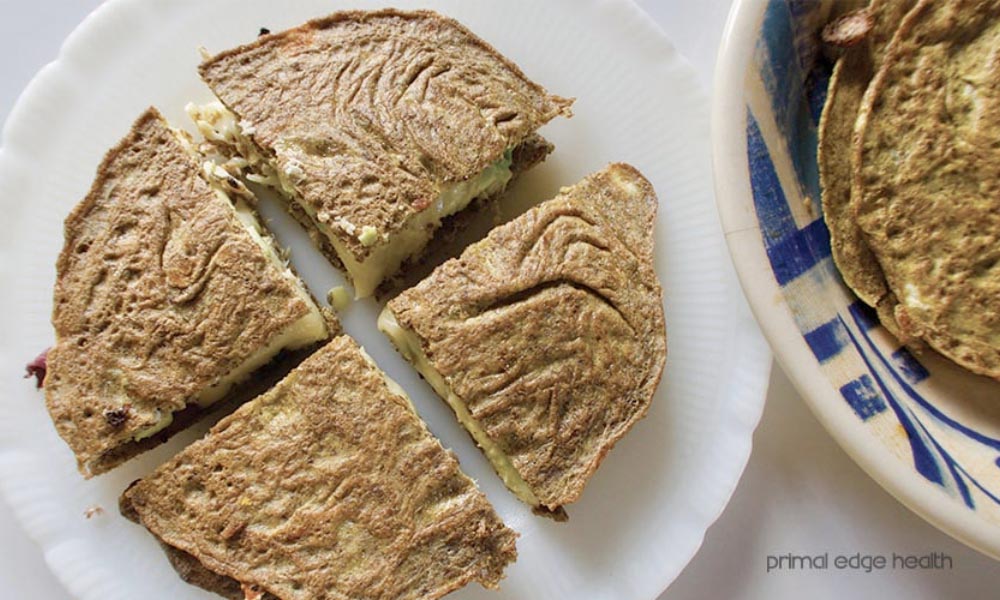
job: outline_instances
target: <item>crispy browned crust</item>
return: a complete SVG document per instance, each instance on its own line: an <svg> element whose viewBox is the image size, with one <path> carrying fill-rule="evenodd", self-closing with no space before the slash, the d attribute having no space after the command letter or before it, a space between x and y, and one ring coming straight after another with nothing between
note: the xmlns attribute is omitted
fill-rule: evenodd
<svg viewBox="0 0 1000 600"><path fill-rule="evenodd" d="M175 414L172 423L158 433L139 441L128 441L103 454L92 462L90 468L92 473L101 473L106 472L135 457L164 443L177 433L210 414L225 414L231 412L244 403L265 392L282 378L292 369L326 342L322 342L292 351L283 351L268 364L255 371L249 380L237 386L224 397L205 410L192 403ZM331 335L340 335L342 327L331 310L323 308Z"/></svg>
<svg viewBox="0 0 1000 600"><path fill-rule="evenodd" d="M135 123L129 134L105 156L90 192L65 221L65 245L58 259L53 315L57 343L49 353L45 385L47 405L58 432L72 448L85 477L101 473L165 440L165 434L134 443L135 433L157 422L156 411L182 412L191 397L240 364L275 335L305 314L309 307L297 296L293 285L267 260L225 201L218 197L157 111L151 107ZM167 433L181 429L200 413L188 410Z"/></svg>
<svg viewBox="0 0 1000 600"><path fill-rule="evenodd" d="M884 308L895 304L887 287L881 268L859 229L850 206L851 197L851 146L854 127L864 94L875 71L881 63L886 47L903 17L914 5L916 0L873 0L865 10L872 21L871 29L864 42L847 50L837 63L831 77L819 129L818 159L824 217L830 232L832 255L844 281L862 301L879 309L881 320L887 329L898 337L902 337L891 311Z"/></svg>
<svg viewBox="0 0 1000 600"><path fill-rule="evenodd" d="M897 300L892 313L904 337L922 338L928 345L970 371L1000 379L1000 199L996 167L1000 162L997 142L1000 86L994 61L986 60L1000 43L1000 2L977 0L934 1L920 0L901 22L860 108L854 148L851 204L859 226L883 270L887 283Z"/></svg>
<svg viewBox="0 0 1000 600"><path fill-rule="evenodd" d="M205 567L197 558L188 553L166 544L161 541L160 545L172 566L183 581L217 594L229 600L246 600L239 581L214 572ZM132 521L141 524L140 517L128 499L128 490L139 482L136 480L119 499L119 511L123 516ZM264 599L269 600L275 599L274 595L266 594Z"/></svg>
<svg viewBox="0 0 1000 600"><path fill-rule="evenodd" d="M268 155L277 170L294 173L296 192L328 228L338 233L346 248L361 262L378 244L367 248L355 236L367 225L390 236L437 198L440 185L470 178L498 159L507 148L519 145L541 125L560 115L570 116L572 101L552 95L525 77L518 67L456 21L429 11L386 10L340 12L223 52L203 62L199 72L221 101L251 128L253 141ZM342 220L354 226L353 236L341 227Z"/></svg>
<svg viewBox="0 0 1000 600"><path fill-rule="evenodd" d="M400 323L416 332L430 361L491 438L501 447L544 506L553 509L576 500L607 452L645 414L660 379L667 351L661 289L653 268L653 233L657 200L651 184L630 165L614 164L491 232L486 239L469 247L459 258L444 263L426 279L387 304Z"/></svg>
<svg viewBox="0 0 1000 600"><path fill-rule="evenodd" d="M268 393L244 405L152 475L130 486L121 497L122 513L140 522L164 543L195 558L202 568L182 560L189 576L211 587L233 589L224 578L255 586L283 599L344 598L437 598L472 581L496 588L505 566L516 558L515 533L504 526L486 499L415 414L406 399L391 392L382 375L348 336L340 336L312 355ZM208 577L201 568L222 577Z"/></svg>
<svg viewBox="0 0 1000 600"><path fill-rule="evenodd" d="M219 595L230 600L245 600L246 596L243 591L242 585L238 580L215 573L208 569L192 555L165 544L161 545L171 565L183 581ZM261 600L276 600L276 596L266 593Z"/></svg>

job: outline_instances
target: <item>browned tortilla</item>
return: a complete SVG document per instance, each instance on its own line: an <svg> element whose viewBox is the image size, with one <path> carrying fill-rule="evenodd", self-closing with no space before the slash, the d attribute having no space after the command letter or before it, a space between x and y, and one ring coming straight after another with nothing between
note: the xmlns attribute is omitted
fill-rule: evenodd
<svg viewBox="0 0 1000 600"><path fill-rule="evenodd" d="M453 246L454 237L478 211L496 206L501 200L505 191L501 191L476 203L469 209L450 216L443 221L441 229L424 252L407 260L396 275L383 281L375 293L378 298L390 297L419 280L419 271L425 267L424 260L427 255L431 255ZM534 134L513 150L511 168L513 176L511 183L520 175L546 159L555 147L540 135ZM286 209L306 230L312 242L328 261L339 268L344 267L329 239L318 230L311 218L297 203L286 198Z"/></svg>
<svg viewBox="0 0 1000 600"><path fill-rule="evenodd" d="M542 125L558 115L569 116L572 101L551 95L524 75L519 68L456 21L429 11L388 10L339 12L284 32L264 36L249 44L218 54L201 64L200 73L219 98L252 132L252 140L264 153L276 171L289 173L296 194L321 225L330 230L359 262L405 227L409 219L436 200L442 186L471 178L502 157L505 150L522 144ZM365 227L373 227L381 237L371 246L363 245L356 234Z"/></svg>
<svg viewBox="0 0 1000 600"><path fill-rule="evenodd" d="M583 180L514 220L491 231L487 238L436 269L429 277L387 304L400 325L415 332L429 361L483 429L508 457L543 506L553 510L576 500L610 448L645 415L660 378L667 353L661 288L653 269L653 232L657 200L650 183L632 166L617 163Z"/></svg>
<svg viewBox="0 0 1000 600"><path fill-rule="evenodd" d="M286 600L340 598L435 599L472 581L496 588L506 565L516 559L515 533L504 526L485 497L460 470L457 460L430 433L404 397L394 393L381 372L348 336L340 336L312 355L268 393L248 403L214 427L208 435L126 490L121 499L122 513L142 524L171 549L171 559L187 580L233 597L241 584Z"/></svg>
<svg viewBox="0 0 1000 600"><path fill-rule="evenodd" d="M920 1L901 23L860 110L854 160L852 203L859 226L882 268L889 286L898 301L893 314L905 336L922 339L937 351L973 372L1000 379L1000 199L997 166L1000 162L1000 69L996 58L1000 52L1000 2L978 0Z"/></svg>
<svg viewBox="0 0 1000 600"><path fill-rule="evenodd" d="M219 196L200 174L200 165L190 156L156 110L151 108L136 121L128 135L105 156L89 194L71 213L65 222L65 245L58 259L53 314L56 343L47 356L46 402L56 428L75 453L82 473L88 477L105 471L163 440L162 435L134 443L135 434L157 423L159 414L185 410L193 396L219 380L306 313L310 307L296 293L295 283L270 262L240 222L228 200ZM200 413L196 408L183 416L188 420Z"/></svg>
<svg viewBox="0 0 1000 600"><path fill-rule="evenodd" d="M916 0L872 0L866 11L874 23L864 41L847 50L834 67L820 124L818 157L824 217L830 232L832 255L844 281L862 301L878 309L883 324L896 335L900 335L891 308L895 303L886 285L882 271L856 223L850 206L851 184L851 146L855 123L869 82L880 65L887 45L903 17L914 5Z"/></svg>

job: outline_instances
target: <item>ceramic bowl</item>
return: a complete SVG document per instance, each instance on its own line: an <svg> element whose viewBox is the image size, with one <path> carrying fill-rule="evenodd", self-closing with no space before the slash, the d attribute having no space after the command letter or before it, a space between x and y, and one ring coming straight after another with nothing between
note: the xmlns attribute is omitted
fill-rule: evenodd
<svg viewBox="0 0 1000 600"><path fill-rule="evenodd" d="M834 3L811 0L737 0L730 15L716 71L712 121L712 134L717 201L730 251L749 302L780 363L821 422L853 459L902 503L950 535L995 558L1000 557L1000 383L971 374L932 352L913 354L882 328L873 312L847 288L831 258L829 233L822 215L816 158L817 130L832 64L818 37Z"/></svg>

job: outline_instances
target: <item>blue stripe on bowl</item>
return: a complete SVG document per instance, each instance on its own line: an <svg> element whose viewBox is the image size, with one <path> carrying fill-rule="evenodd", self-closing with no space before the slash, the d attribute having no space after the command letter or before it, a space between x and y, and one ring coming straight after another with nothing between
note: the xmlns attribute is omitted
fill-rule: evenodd
<svg viewBox="0 0 1000 600"><path fill-rule="evenodd" d="M748 108L747 125L748 155L752 193L766 249L779 284L783 285L803 274L831 254L829 232L822 219L817 219L802 229L798 229L795 222L757 121Z"/></svg>
<svg viewBox="0 0 1000 600"><path fill-rule="evenodd" d="M818 206L819 194L818 170L816 166L817 126L822 108L822 99L808 96L824 95L830 68L828 63L817 60L819 41L815 28L821 12L815 0L792 0L788 2L774 1L769 4L764 14L764 29L768 34L761 38L756 51L762 82L767 91L775 121L785 140L791 141L793 145L789 150L803 195ZM811 94L803 95L804 90L812 90ZM821 68L815 68L818 62Z"/></svg>
<svg viewBox="0 0 1000 600"><path fill-rule="evenodd" d="M817 21L824 18L823 4L812 0L771 0L765 13L762 35L755 50L755 64L769 101L752 105L772 114L755 115L747 108L747 157L755 211L771 269L813 355L850 410L877 435L891 444L908 443L914 471L956 499L963 506L976 511L978 501L1000 505L1000 477L976 478L951 450L959 439L978 461L985 457L1000 468L1000 441L942 411L924 394L932 388L934 377L918 359L881 330L876 311L856 300L837 275L831 259L829 233L821 217L799 227L788 204L803 198L818 206L819 194L816 159L816 126L821 114L829 77L829 64L818 55ZM794 180L784 182L799 189L785 191L775 169L775 157L782 162L782 174L794 174ZM758 116L777 126L774 140L763 136ZM950 433L938 440L933 433L944 430ZM905 432L905 438L896 437L895 431Z"/></svg>
<svg viewBox="0 0 1000 600"><path fill-rule="evenodd" d="M750 176L754 202L765 246L768 250L787 234L795 233L797 228L784 193L757 122L752 113L748 109L747 126L747 149L750 168Z"/></svg>
<svg viewBox="0 0 1000 600"><path fill-rule="evenodd" d="M887 408L886 402L880 393L875 389L871 377L863 373L859 378L852 380L840 388L840 392L857 415L864 421L879 413L884 412Z"/></svg>
<svg viewBox="0 0 1000 600"><path fill-rule="evenodd" d="M765 86L769 93L772 109L779 125L790 122L792 110L797 108L800 97L797 91L801 89L801 67L798 61L792 18L788 5L784 2L771 2L765 11L763 27L768 34L760 38L762 46L758 46L757 53L766 53L767 59L759 62L768 67L761 72Z"/></svg>
<svg viewBox="0 0 1000 600"><path fill-rule="evenodd" d="M863 350L856 336L847 328L848 333L855 348L859 350L859 355L864 362L868 372L868 376L876 382L884 398L892 409L898 421L905 431L910 445L914 466L919 473L927 479L944 487L945 481L938 459L924 438L923 432L914 423L909 411L896 399L883 379L878 375L870 358ZM863 323L857 323L865 333L868 329ZM863 313L852 311L856 318ZM845 397L849 404L852 402Z"/></svg>
<svg viewBox="0 0 1000 600"><path fill-rule="evenodd" d="M928 378L929 374L928 370L916 359L911 352L903 346L892 354L892 358L897 367L898 372L904 376L909 383L915 385Z"/></svg>
<svg viewBox="0 0 1000 600"><path fill-rule="evenodd" d="M839 354L851 341L839 318L835 318L811 331L804 334L805 339L819 362L824 363Z"/></svg>
<svg viewBox="0 0 1000 600"><path fill-rule="evenodd" d="M880 326L880 322L877 313L875 309L861 302L853 302L847 307L855 322L864 332Z"/></svg>
<svg viewBox="0 0 1000 600"><path fill-rule="evenodd" d="M822 218L813 221L801 229L788 234L769 249L769 253L774 274L780 286L790 282L814 267L817 263L831 255L829 232Z"/></svg>

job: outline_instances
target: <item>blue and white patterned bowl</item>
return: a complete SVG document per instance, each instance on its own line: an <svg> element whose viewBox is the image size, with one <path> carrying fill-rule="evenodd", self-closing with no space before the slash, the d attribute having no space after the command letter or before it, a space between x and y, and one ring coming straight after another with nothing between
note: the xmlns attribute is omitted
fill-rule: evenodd
<svg viewBox="0 0 1000 600"><path fill-rule="evenodd" d="M914 357L880 326L876 317L843 283L831 259L829 235L821 213L816 157L817 131L831 65L820 52L818 33L829 16L832 0L737 0L730 16L716 72L712 130L717 199L727 240L746 295L779 360L824 426L862 467L902 503L950 535L995 558L1000 558L1000 383L972 375L933 353Z"/></svg>

